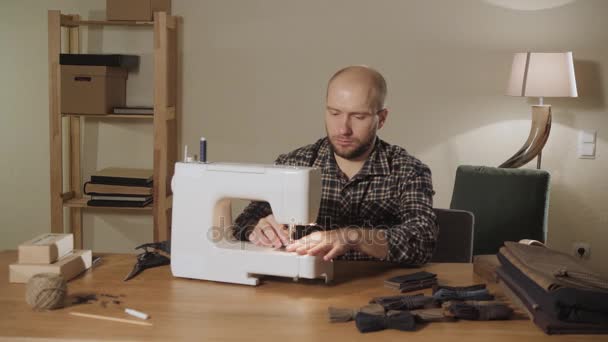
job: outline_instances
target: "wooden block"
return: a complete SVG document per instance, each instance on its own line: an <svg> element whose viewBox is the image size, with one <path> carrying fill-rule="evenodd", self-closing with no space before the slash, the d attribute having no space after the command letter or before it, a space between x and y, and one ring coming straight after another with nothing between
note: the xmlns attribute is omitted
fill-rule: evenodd
<svg viewBox="0 0 608 342"><path fill-rule="evenodd" d="M493 283L498 283L498 278L496 274L496 270L500 265L500 263L495 255L477 255L473 257L473 272L484 280Z"/></svg>
<svg viewBox="0 0 608 342"><path fill-rule="evenodd" d="M18 246L18 264L51 264L72 251L74 247L74 241L73 234L59 234L47 233L25 242Z"/></svg>
<svg viewBox="0 0 608 342"><path fill-rule="evenodd" d="M9 265L9 282L14 283L25 283L34 275L40 273L51 273L60 274L68 281L92 266L92 250L74 250L73 252L65 256L52 264L13 264Z"/></svg>

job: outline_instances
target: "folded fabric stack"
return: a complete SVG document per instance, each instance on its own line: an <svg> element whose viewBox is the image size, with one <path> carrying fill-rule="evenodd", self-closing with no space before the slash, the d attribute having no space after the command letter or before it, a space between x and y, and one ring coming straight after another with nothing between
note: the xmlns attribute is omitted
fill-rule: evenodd
<svg viewBox="0 0 608 342"><path fill-rule="evenodd" d="M435 285L437 285L437 275L429 272L421 271L415 273L397 276L389 279L385 280L385 286L391 288L398 290L401 292L406 292L428 288L430 288Z"/></svg>
<svg viewBox="0 0 608 342"><path fill-rule="evenodd" d="M608 281L595 274L578 260L571 256L545 247L533 246L511 242L506 242L497 255L501 265L497 270L497 274L507 293L511 293L521 301L536 325L548 334L591 334L608 333Z"/></svg>

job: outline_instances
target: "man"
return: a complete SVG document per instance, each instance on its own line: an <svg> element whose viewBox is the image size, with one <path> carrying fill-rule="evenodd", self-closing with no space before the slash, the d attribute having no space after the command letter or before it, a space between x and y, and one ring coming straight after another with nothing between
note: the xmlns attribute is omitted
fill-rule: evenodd
<svg viewBox="0 0 608 342"><path fill-rule="evenodd" d="M383 127L387 119L388 111L384 106L387 89L385 80L379 72L365 66L351 66L338 71L328 82L325 119L327 137L314 143L278 157L276 164L322 167L322 196L317 223L322 229L290 243L286 226L276 222L268 202L252 202L235 221L235 237L261 246L278 247L285 246L287 251L294 251L300 254L322 255L326 261L335 258L355 260L376 259L412 264L423 264L429 260L434 249L437 233L437 229L432 204L433 191L430 169L400 147L386 143L377 137L377 131Z"/></svg>

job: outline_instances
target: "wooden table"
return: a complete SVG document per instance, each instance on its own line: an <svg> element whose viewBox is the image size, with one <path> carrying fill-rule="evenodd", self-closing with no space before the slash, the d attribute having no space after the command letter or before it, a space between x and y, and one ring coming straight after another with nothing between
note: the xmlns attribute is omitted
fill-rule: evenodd
<svg viewBox="0 0 608 342"><path fill-rule="evenodd" d="M121 281L131 269L135 260L134 255L105 255L99 265L68 283L70 296L96 294L98 300L88 304L81 304L46 312L34 312L24 301L25 284L8 284L8 264L16 262L16 251L2 251L0 255L0 334L6 340L15 340L15 337L84 340L104 339L127 340L193 340L206 341L229 340L326 341L396 339L411 341L492 341L608 341L608 336L588 335L547 336L520 312L516 320L483 322L461 321L453 323L431 323L413 332L389 330L364 334L359 333L354 323L328 323L327 306L354 307L365 305L373 296L396 295L396 291L383 287L383 280L391 276L414 272L420 269L405 269L378 263L358 262L337 262L335 282L328 287L322 281L302 280L295 284L291 279L268 277L257 287L173 278L168 266L147 270L128 282ZM472 272L472 264L430 264L422 269L438 274L440 283L448 285L466 285L480 282ZM71 311L126 318L132 318L122 312L126 306L150 314L152 326L140 326L73 316ZM116 304L102 294L117 296L121 304ZM490 285L491 291L500 297L499 288Z"/></svg>

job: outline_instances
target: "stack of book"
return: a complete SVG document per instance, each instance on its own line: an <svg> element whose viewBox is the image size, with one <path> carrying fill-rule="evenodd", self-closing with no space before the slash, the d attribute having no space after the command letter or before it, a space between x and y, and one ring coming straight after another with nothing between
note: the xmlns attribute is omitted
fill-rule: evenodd
<svg viewBox="0 0 608 342"><path fill-rule="evenodd" d="M153 198L153 190L152 186L153 178L153 170L143 169L116 168L112 167L101 170L91 176L91 181L84 183L84 193L92 198L86 203L90 206L123 207L143 207L151 203Z"/></svg>
<svg viewBox="0 0 608 342"><path fill-rule="evenodd" d="M18 250L18 262L9 266L9 282L14 283L27 283L32 276L39 273L53 273L62 275L66 281L70 280L92 266L92 254L91 250L73 250L73 234L57 234L47 233L25 242L19 245Z"/></svg>
<svg viewBox="0 0 608 342"><path fill-rule="evenodd" d="M145 106L135 106L131 107L114 107L113 110L113 114L130 115L128 114L137 115L153 115L154 111L153 112L153 107Z"/></svg>

